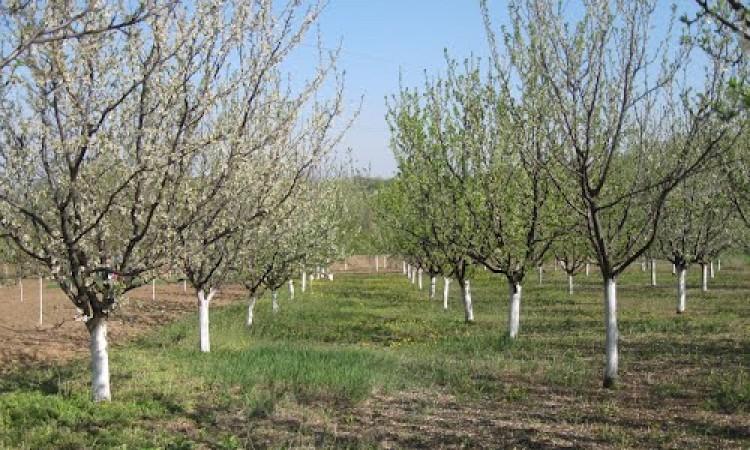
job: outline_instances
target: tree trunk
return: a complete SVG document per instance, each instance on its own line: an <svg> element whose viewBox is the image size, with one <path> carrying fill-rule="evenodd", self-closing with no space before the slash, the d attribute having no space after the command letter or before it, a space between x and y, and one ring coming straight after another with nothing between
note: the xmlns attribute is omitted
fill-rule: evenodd
<svg viewBox="0 0 750 450"><path fill-rule="evenodd" d="M20 298L20 302L24 302L24 295L23 282L23 278L19 279Z"/></svg>
<svg viewBox="0 0 750 450"><path fill-rule="evenodd" d="M474 321L473 307L472 304L470 284L470 280L465 280L465 282L461 285L462 289L462 299L464 304L465 314L465 321L470 323Z"/></svg>
<svg viewBox="0 0 750 450"><path fill-rule="evenodd" d="M436 286L436 276L432 275L431 277L430 292L430 298L431 300L435 298Z"/></svg>
<svg viewBox="0 0 750 450"><path fill-rule="evenodd" d="M617 296L616 281L613 277L605 280L604 286L605 290L605 303L606 347L606 365L603 384L605 388L615 387L618 371L618 343L617 306Z"/></svg>
<svg viewBox="0 0 750 450"><path fill-rule="evenodd" d="M641 265L641 271L644 272L646 271L646 260L644 260L646 259L642 260Z"/></svg>
<svg viewBox="0 0 750 450"><path fill-rule="evenodd" d="M570 274L568 274L568 290L570 295L573 295L574 291L574 280L572 275Z"/></svg>
<svg viewBox="0 0 750 450"><path fill-rule="evenodd" d="M303 271L301 277L301 289L302 293L305 293L306 289L307 281L307 275L305 271Z"/></svg>
<svg viewBox="0 0 750 450"><path fill-rule="evenodd" d="M279 306L277 294L277 290L273 289L271 293L272 295L272 309L273 313L278 313L279 311Z"/></svg>
<svg viewBox="0 0 750 450"><path fill-rule="evenodd" d="M714 262L712 261L711 260L709 264L710 272L710 278L713 279L715 278Z"/></svg>
<svg viewBox="0 0 750 450"><path fill-rule="evenodd" d="M676 273L676 265L674 264L672 264L672 275L675 275Z"/></svg>
<svg viewBox="0 0 750 450"><path fill-rule="evenodd" d="M250 299L248 306L246 325L247 327L251 327L253 325L254 317L254 308L256 304L257 300L257 298L254 294Z"/></svg>
<svg viewBox="0 0 750 450"><path fill-rule="evenodd" d="M155 280L156 279L152 280L152 301L155 301L156 299L156 287Z"/></svg>
<svg viewBox="0 0 750 450"><path fill-rule="evenodd" d="M200 339L199 343L201 352L210 352L210 341L209 318L209 307L210 303L216 292L212 287L207 296L202 289L198 291L199 309L199 333Z"/></svg>
<svg viewBox="0 0 750 450"><path fill-rule="evenodd" d="M108 355L107 332L107 322L106 317L100 316L95 313L95 317L88 320L86 324L88 330L90 334L91 373L92 379L92 397L94 402L111 401L110 379Z"/></svg>
<svg viewBox="0 0 750 450"><path fill-rule="evenodd" d="M677 303L677 313L684 313L686 306L686 273L687 271L685 267L679 267L679 273L677 287L678 294Z"/></svg>
<svg viewBox="0 0 750 450"><path fill-rule="evenodd" d="M443 308L444 310L448 310L449 289L450 283L450 278L444 277L443 301Z"/></svg>
<svg viewBox="0 0 750 450"><path fill-rule="evenodd" d="M418 284L418 289L421 290L422 290L422 274L423 272L421 268L417 270Z"/></svg>
<svg viewBox="0 0 750 450"><path fill-rule="evenodd" d="M410 264L406 266L407 268L406 274L408 279L410 280L411 278L411 274L412 268Z"/></svg>
<svg viewBox="0 0 750 450"><path fill-rule="evenodd" d="M39 325L42 326L43 324L43 277L40 276L39 279Z"/></svg>
<svg viewBox="0 0 750 450"><path fill-rule="evenodd" d="M509 281L509 312L508 321L509 337L514 340L518 335L520 320L521 287L520 283Z"/></svg>
<svg viewBox="0 0 750 450"><path fill-rule="evenodd" d="M344 263L344 271L348 271L348 263L345 258Z"/></svg>
<svg viewBox="0 0 750 450"><path fill-rule="evenodd" d="M406 274L407 272L406 263L404 260L402 263L402 270L403 274Z"/></svg>
<svg viewBox="0 0 750 450"><path fill-rule="evenodd" d="M331 272L329 271L327 275L329 281L333 281L334 280L334 276L333 272Z"/></svg>
<svg viewBox="0 0 750 450"><path fill-rule="evenodd" d="M701 289L704 293L708 291L708 268L707 264L703 263L701 263Z"/></svg>
<svg viewBox="0 0 750 450"><path fill-rule="evenodd" d="M717 271L721 271L721 259L719 259L721 258L717 259Z"/></svg>
<svg viewBox="0 0 750 450"><path fill-rule="evenodd" d="M411 283L414 284L416 283L416 276L417 270L416 268L412 268L411 275Z"/></svg>
<svg viewBox="0 0 750 450"><path fill-rule="evenodd" d="M378 255L375 255L375 268L376 272L379 272L379 260Z"/></svg>
<svg viewBox="0 0 750 450"><path fill-rule="evenodd" d="M290 279L288 282L289 293L290 295L290 300L293 300L294 298L295 292L294 281Z"/></svg>
<svg viewBox="0 0 750 450"><path fill-rule="evenodd" d="M657 286L656 275L656 261L655 259L651 259L651 286L653 287Z"/></svg>
<svg viewBox="0 0 750 450"><path fill-rule="evenodd" d="M543 280L543 267L540 265L538 268L538 280L540 285L542 284Z"/></svg>
<svg viewBox="0 0 750 450"><path fill-rule="evenodd" d="M590 265L591 264L587 263L585 265L585 275L588 277L590 274Z"/></svg>

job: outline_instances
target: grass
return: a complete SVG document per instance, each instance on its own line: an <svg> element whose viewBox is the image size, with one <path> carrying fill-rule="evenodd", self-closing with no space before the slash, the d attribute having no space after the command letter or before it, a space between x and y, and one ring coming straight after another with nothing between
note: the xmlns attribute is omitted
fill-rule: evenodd
<svg viewBox="0 0 750 450"><path fill-rule="evenodd" d="M89 400L86 361L19 372L0 380L0 448L108 448L380 447L493 446L500 442L511 447L741 447L750 445L750 302L750 269L744 260L725 261L708 294L698 291L698 270L690 271L687 314L675 315L674 282L668 270L659 271L659 287L647 287L648 275L635 268L618 279L621 343L621 382L616 390L601 389L603 325L599 282L595 275L577 277L576 295L568 296L562 272L548 271L541 287L533 274L525 284L519 337L515 342L505 338L506 290L504 279L479 271L472 282L476 323L465 325L455 282L452 287L450 311L444 312L439 301L428 301L426 290L419 292L400 275L338 275L335 282L314 282L312 290L291 301L281 292L282 312L273 315L267 297L258 303L254 328L244 327L244 302L211 310L212 353L197 352L196 317L187 317L134 342L113 348L111 355L113 402L94 406Z"/></svg>

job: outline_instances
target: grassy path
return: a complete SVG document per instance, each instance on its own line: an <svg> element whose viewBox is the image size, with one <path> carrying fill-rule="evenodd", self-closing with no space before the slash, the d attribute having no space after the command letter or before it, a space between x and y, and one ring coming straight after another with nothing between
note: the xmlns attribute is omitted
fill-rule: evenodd
<svg viewBox="0 0 750 450"><path fill-rule="evenodd" d="M399 275L339 275L334 282L315 282L311 291L291 301L282 293L280 314L273 315L267 297L256 306L256 323L250 331L244 325L245 306L240 303L212 310L212 354L197 353L196 317L190 317L111 352L113 403L95 406L88 401L88 378L85 362L13 374L0 380L0 448L267 448L308 446L323 447L603 447L749 447L750 435L750 267L725 264L708 293L699 293L696 269L689 278L688 309L682 317L675 314L673 278L668 271L659 273L660 287L648 287L648 274L635 269L620 279L621 385L613 392L599 388L603 357L603 327L598 278L579 276L577 294L570 296L561 272L546 272L544 285L538 286L535 274L527 281L522 301L521 332L517 343L505 340L506 288L504 280L481 271L472 283L477 323L466 326L454 285L448 313Z"/></svg>

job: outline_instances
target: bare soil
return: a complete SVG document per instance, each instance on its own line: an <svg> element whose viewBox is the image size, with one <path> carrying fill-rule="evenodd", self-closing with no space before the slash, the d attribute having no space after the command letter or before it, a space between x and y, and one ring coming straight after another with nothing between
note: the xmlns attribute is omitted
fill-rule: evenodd
<svg viewBox="0 0 750 450"><path fill-rule="evenodd" d="M12 371L23 367L59 364L88 353L88 333L83 322L75 320L76 309L66 295L49 280L43 280L43 322L39 325L40 291L39 279L24 279L22 300L20 285L0 287L0 373ZM182 283L163 284L156 284L156 297L152 300L152 287L148 285L129 292L122 301L120 309L110 317L108 330L111 344L121 344L154 328L168 323L185 314L197 310L197 303L190 287L184 293ZM228 303L242 295L240 287L229 287L218 294L212 304L219 305Z"/></svg>

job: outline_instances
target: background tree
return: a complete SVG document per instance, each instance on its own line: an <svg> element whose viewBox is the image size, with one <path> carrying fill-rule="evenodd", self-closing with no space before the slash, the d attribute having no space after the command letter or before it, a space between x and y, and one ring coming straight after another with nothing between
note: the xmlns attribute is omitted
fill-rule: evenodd
<svg viewBox="0 0 750 450"><path fill-rule="evenodd" d="M550 106L551 118L558 127L561 141L552 156L560 169L549 174L568 207L585 221L589 240L603 278L605 298L606 350L605 387L614 386L618 370L618 346L616 280L618 275L645 253L654 240L667 194L681 181L733 144L736 128L732 120L719 120L715 104L724 95L727 77L720 62L709 63L699 88L688 87L677 71L687 62L689 48L674 50L669 32L661 45L653 44L652 29L655 1L637 0L632 2L576 3L582 13L571 23L563 6L556 7L553 1L515 1L509 7L514 28L504 35L504 50L510 57L504 69L510 74L517 74L526 67L536 67L551 95ZM497 67L505 65L497 48L485 3L485 17ZM665 135L680 136L668 155L660 137Z"/></svg>
<svg viewBox="0 0 750 450"><path fill-rule="evenodd" d="M690 264L700 264L703 290L707 287L708 277L708 263L722 252L735 244L739 225L736 212L732 207L730 198L727 194L726 180L722 180L722 173L720 169L706 170L679 183L667 201L664 210L664 219L660 227L656 243L658 252L675 265L677 280L677 313L683 313L686 308L686 274Z"/></svg>

